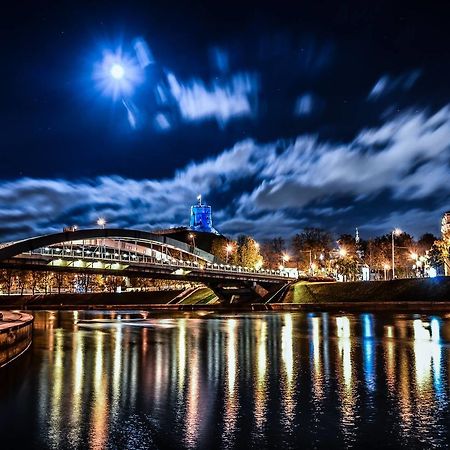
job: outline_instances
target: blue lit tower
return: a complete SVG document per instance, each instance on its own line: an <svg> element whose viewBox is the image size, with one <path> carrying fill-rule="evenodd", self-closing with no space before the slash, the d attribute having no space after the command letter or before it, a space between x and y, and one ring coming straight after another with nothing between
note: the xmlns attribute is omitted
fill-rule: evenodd
<svg viewBox="0 0 450 450"><path fill-rule="evenodd" d="M200 194L197 198L198 202L197 204L191 206L190 221L190 229L194 231L203 232L207 232L211 233L220 234L213 228L212 221L212 217L211 206L202 203L202 198Z"/></svg>

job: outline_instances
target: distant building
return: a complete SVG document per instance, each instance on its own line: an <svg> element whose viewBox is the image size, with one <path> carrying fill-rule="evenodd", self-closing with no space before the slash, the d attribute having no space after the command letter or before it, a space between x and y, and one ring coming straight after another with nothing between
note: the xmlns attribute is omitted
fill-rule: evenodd
<svg viewBox="0 0 450 450"><path fill-rule="evenodd" d="M193 231L210 233L219 234L218 231L214 229L212 219L212 215L211 206L210 206L202 202L202 198L200 194L197 198L198 202L197 204L191 206L190 217L190 223L189 228Z"/></svg>

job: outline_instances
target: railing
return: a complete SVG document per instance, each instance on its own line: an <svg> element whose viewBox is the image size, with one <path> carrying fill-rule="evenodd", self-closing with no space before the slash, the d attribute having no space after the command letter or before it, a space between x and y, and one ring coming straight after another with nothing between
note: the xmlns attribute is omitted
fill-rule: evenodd
<svg viewBox="0 0 450 450"><path fill-rule="evenodd" d="M257 269L227 264L219 264L201 260L195 254L196 260L188 260L178 259L165 253L153 251L150 255L147 255L135 252L122 252L112 249L101 247L92 247L75 246L71 247L49 247L38 249L26 254L29 255L36 255L53 258L52 265L63 265L62 263L67 260L72 260L67 265L75 267L91 267L89 266L84 266L83 263L90 263L92 268L97 264L101 264L122 265L126 266L138 264L154 265L172 268L190 270L204 270L213 272L269 276L272 278L280 278L295 279L288 272L283 270ZM59 260L62 264L57 264ZM115 267L119 269L122 267Z"/></svg>

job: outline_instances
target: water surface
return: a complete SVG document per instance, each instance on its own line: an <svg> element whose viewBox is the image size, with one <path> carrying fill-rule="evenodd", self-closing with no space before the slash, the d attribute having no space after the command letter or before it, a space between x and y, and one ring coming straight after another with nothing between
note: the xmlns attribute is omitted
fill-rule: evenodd
<svg viewBox="0 0 450 450"><path fill-rule="evenodd" d="M450 444L449 369L450 315L296 313L230 314L150 314L146 320L127 320L141 317L138 313L72 312L36 312L34 344L25 357L0 371L0 448L98 448L125 449L158 448L341 448L352 447L383 448L442 447Z"/></svg>

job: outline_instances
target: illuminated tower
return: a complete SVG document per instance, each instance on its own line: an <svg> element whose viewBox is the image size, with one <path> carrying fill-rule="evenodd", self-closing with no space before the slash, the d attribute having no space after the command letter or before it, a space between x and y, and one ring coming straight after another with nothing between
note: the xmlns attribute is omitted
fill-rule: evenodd
<svg viewBox="0 0 450 450"><path fill-rule="evenodd" d="M211 206L202 203L202 197L200 194L197 198L197 204L191 206L190 219L190 229L194 231L214 233L219 234L213 227L212 222L212 217Z"/></svg>

